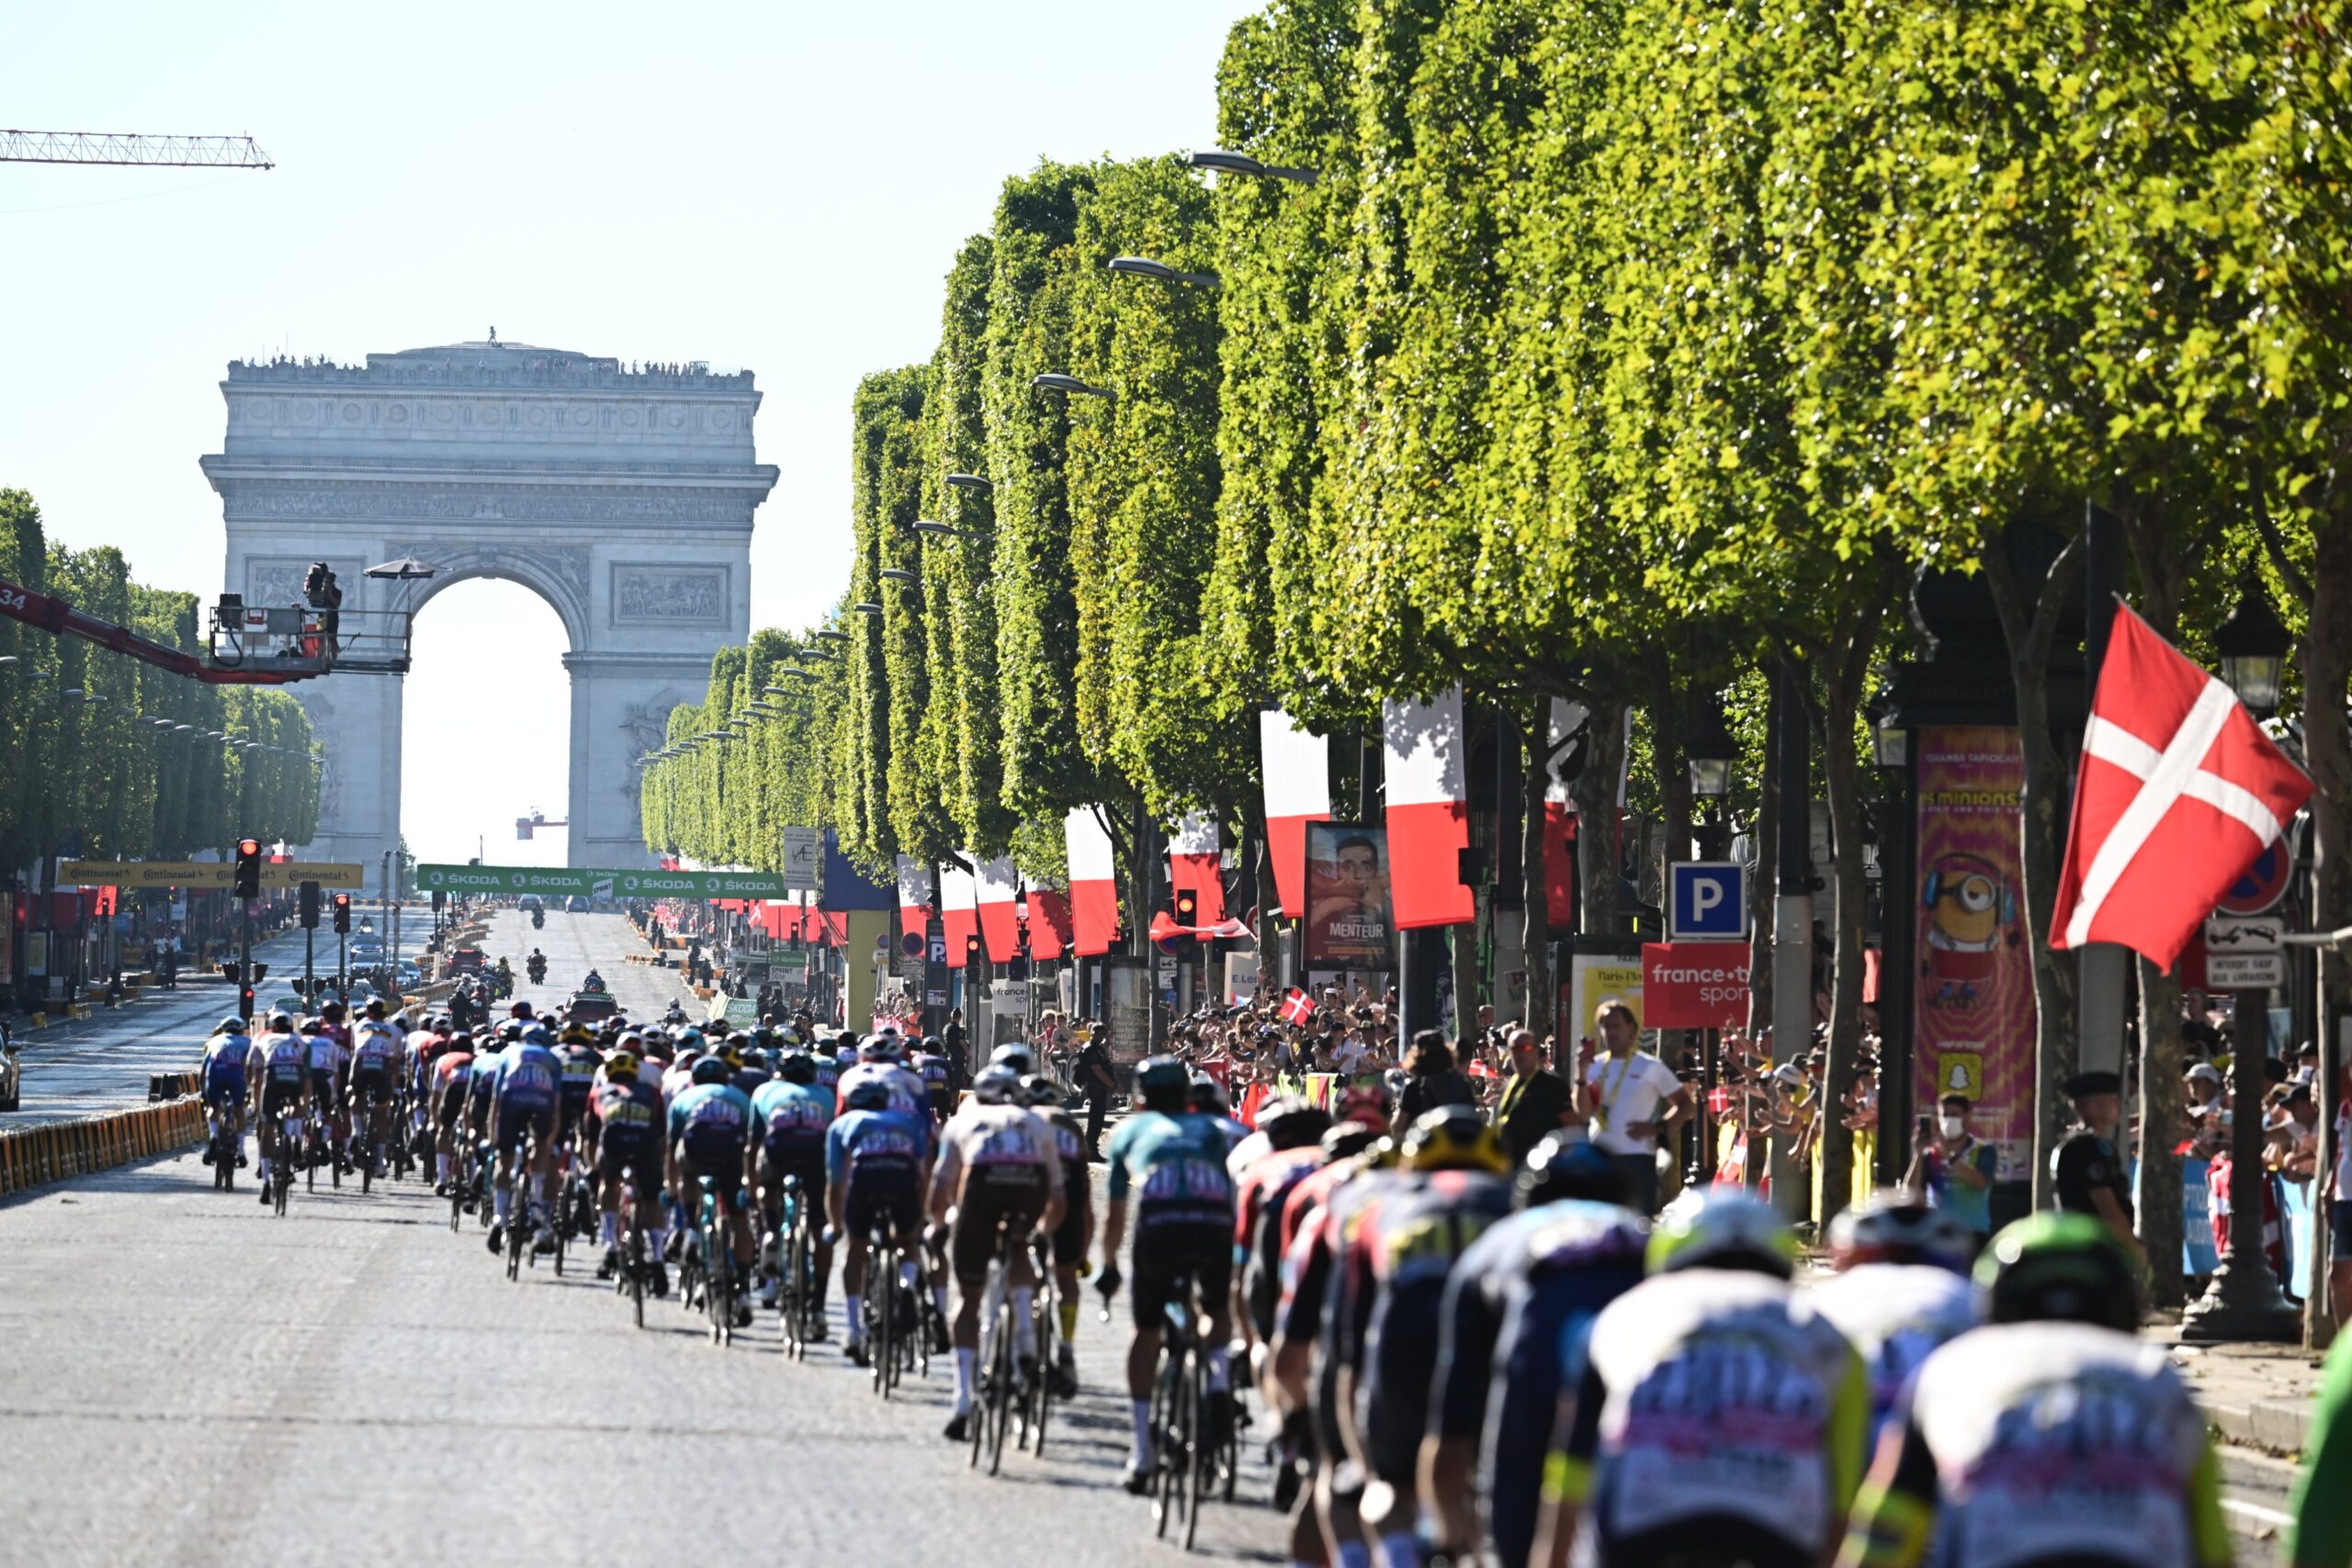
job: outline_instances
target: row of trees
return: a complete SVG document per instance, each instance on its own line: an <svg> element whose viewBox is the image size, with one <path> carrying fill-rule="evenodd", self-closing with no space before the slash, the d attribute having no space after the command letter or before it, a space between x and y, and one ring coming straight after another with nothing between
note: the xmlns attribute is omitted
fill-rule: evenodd
<svg viewBox="0 0 2352 1568"><path fill-rule="evenodd" d="M41 857L169 859L226 845L243 834L300 844L315 835L317 799L311 723L288 694L252 687L207 685L73 638L0 618L0 710L9 715L9 744L0 748L0 865L21 871ZM184 651L201 652L196 597L135 583L121 552L111 546L74 550L47 540L34 498L21 490L0 490L0 576ZM258 744L248 750L209 739L212 731ZM169 719L172 728L136 722L141 717Z"/></svg>
<svg viewBox="0 0 2352 1568"><path fill-rule="evenodd" d="M2352 797L2352 316L2342 301L2352 156L2345 5L2259 0L1808 6L1783 0L1289 0L1236 25L1216 83L1224 146L1315 179L1193 175L1176 159L1041 167L1006 182L992 228L956 257L933 359L868 378L855 399L855 565L831 621L721 656L706 704L680 709L644 795L648 841L708 858L767 863L784 822L827 823L862 861L1007 849L1050 875L1067 807L1137 800L1159 820L1203 806L1246 831L1256 803L1253 711L1275 704L1337 737L1368 732L1382 698L1460 685L1519 748L1531 804L1543 781L1549 700L1572 696L1594 715L1575 787L1588 821L1612 804L1625 711L1636 710L1637 799L1687 848L1693 812L1680 748L1695 705L1724 700L1757 765L1775 722L1812 732L1829 807L1838 885L1831 1091L1845 1090L1857 1061L1871 791L1857 739L1874 666L1915 649L1901 597L1922 570L1981 577L2007 648L2027 756L2026 880L2048 1075L2064 1076L2075 1032L2073 957L2045 949L2073 738L2052 723L2049 672L2081 570L2086 503L2119 518L2141 612L2196 650L2244 586L2271 594L2300 638L2304 750L2319 781L2320 921L2352 924L2344 813ZM2143 975L2151 1085L2177 1084L2177 989ZM1580 919L1613 929L1617 867L1588 856ZM1123 254L1216 276L1216 288L1110 271ZM1824 1189L1844 1192L1849 1138L1829 1128ZM1530 942L1529 1015L1548 1014L1540 943ZM1041 373L1074 376L1106 398L1038 387ZM2340 1006L2348 973L2331 956L2323 983Z"/></svg>

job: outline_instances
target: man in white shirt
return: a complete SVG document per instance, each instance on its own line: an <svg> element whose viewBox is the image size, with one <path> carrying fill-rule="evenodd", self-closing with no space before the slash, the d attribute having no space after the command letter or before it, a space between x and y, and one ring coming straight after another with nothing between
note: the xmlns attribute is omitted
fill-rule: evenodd
<svg viewBox="0 0 2352 1568"><path fill-rule="evenodd" d="M1597 1057L1583 1073L1577 1110L1588 1122L1592 1143L1612 1157L1625 1183L1626 1205L1646 1215L1657 1213L1658 1183L1657 1153L1662 1140L1694 1110L1689 1091L1658 1056L1639 1051L1639 1023L1629 1004L1611 998L1600 1003L1596 1022L1607 1053Z"/></svg>

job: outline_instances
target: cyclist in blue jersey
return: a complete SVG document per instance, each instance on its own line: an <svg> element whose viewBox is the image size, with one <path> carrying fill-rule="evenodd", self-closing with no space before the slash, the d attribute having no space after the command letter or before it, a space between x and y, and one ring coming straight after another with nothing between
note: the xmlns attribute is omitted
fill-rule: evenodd
<svg viewBox="0 0 2352 1568"><path fill-rule="evenodd" d="M732 1070L723 1056L710 1054L696 1060L689 1085L669 1107L667 1122L671 1193L680 1213L691 1216L698 1211L700 1180L708 1176L728 1227L728 1236L741 1279L751 1279L756 1257L746 1206L738 1197L746 1175L746 1155L752 1114L751 1100L729 1081ZM737 1302L737 1326L748 1326L752 1314L748 1292Z"/></svg>
<svg viewBox="0 0 2352 1568"><path fill-rule="evenodd" d="M943 1122L956 1109L953 1065L936 1036L922 1039L910 1066L924 1084L929 1110L934 1122Z"/></svg>
<svg viewBox="0 0 2352 1568"><path fill-rule="evenodd" d="M805 1051L794 1050L784 1056L776 1077L763 1085L752 1100L752 1148L757 1189L763 1193L764 1228L781 1247L783 1237L774 1235L780 1223L784 1183L796 1177L818 1236L813 1250L817 1311L811 1337L824 1338L823 1303L831 1264L832 1248L822 1237L827 1212L826 1134L835 1113L832 1096L816 1086L816 1061ZM774 1304L777 1281L772 1273L763 1292L763 1304Z"/></svg>
<svg viewBox="0 0 2352 1568"><path fill-rule="evenodd" d="M827 1133L827 1210L831 1238L844 1242L843 1282L849 1337L845 1351L860 1366L867 1364L862 1308L866 1271L867 1236L877 1221L884 1223L904 1255L897 1287L910 1293L922 1285L922 1197L930 1175L933 1134L927 1116L894 1104L891 1085L876 1076L844 1083L844 1107Z"/></svg>
<svg viewBox="0 0 2352 1568"><path fill-rule="evenodd" d="M246 1164L243 1150L248 1063L253 1045L244 1020L233 1016L224 1020L205 1047L202 1066L202 1092L209 1127L216 1134L225 1127L231 1131L235 1160L239 1168ZM213 1162L213 1149L209 1144L202 1160L208 1165Z"/></svg>
<svg viewBox="0 0 2352 1568"><path fill-rule="evenodd" d="M1108 1186L1097 1281L1106 1297L1120 1286L1117 1250L1126 1236L1130 1195L1135 1199L1136 1240L1132 1308L1134 1325L1126 1363L1134 1444L1124 1484L1138 1495L1151 1484L1153 1463L1150 1408L1164 1317L1184 1277L1193 1277L1211 1321L1204 1354L1210 1392L1219 1397L1228 1392L1234 1185L1224 1162L1230 1148L1218 1119L1189 1110L1190 1077L1181 1062L1162 1055L1140 1064L1136 1081L1143 1109L1122 1123L1106 1150Z"/></svg>
<svg viewBox="0 0 2352 1568"><path fill-rule="evenodd" d="M1929 1353L1981 1323L1980 1294L1966 1272L1975 1257L1979 1240L1973 1229L1948 1208L1931 1206L1899 1191L1881 1192L1843 1211L1831 1224L1828 1240L1835 1276L1813 1288L1814 1308L1841 1330L1869 1367L1872 1390L1872 1452L1891 1418L1899 1395Z"/></svg>
<svg viewBox="0 0 2352 1568"><path fill-rule="evenodd" d="M534 1026L498 1056L492 1089L494 1140L499 1156L493 1185L494 1222L489 1235L490 1251L501 1251L511 1208L522 1145L527 1134L535 1139L527 1171L530 1184L526 1198L541 1250L552 1251L554 1238L548 1220L547 1184L551 1167L562 1071L544 1029Z"/></svg>

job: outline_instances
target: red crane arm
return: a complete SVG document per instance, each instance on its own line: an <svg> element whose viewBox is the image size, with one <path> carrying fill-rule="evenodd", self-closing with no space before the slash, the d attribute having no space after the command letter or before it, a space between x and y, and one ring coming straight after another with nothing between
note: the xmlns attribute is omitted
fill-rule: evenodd
<svg viewBox="0 0 2352 1568"><path fill-rule="evenodd" d="M318 672L305 670L225 669L214 667L190 654L141 637L124 626L79 611L65 601L0 579L0 615L59 635L75 637L182 676L212 684L283 684Z"/></svg>

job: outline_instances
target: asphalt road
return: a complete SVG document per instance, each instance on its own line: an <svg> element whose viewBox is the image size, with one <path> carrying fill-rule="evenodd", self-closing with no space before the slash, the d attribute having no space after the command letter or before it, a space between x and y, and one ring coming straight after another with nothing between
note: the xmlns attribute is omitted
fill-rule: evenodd
<svg viewBox="0 0 2352 1568"><path fill-rule="evenodd" d="M2224 1447L2221 1450L2224 1514L2243 1568L2286 1562L2282 1549L2288 1525L2288 1494L2296 1468L2287 1461L2242 1449Z"/></svg>

